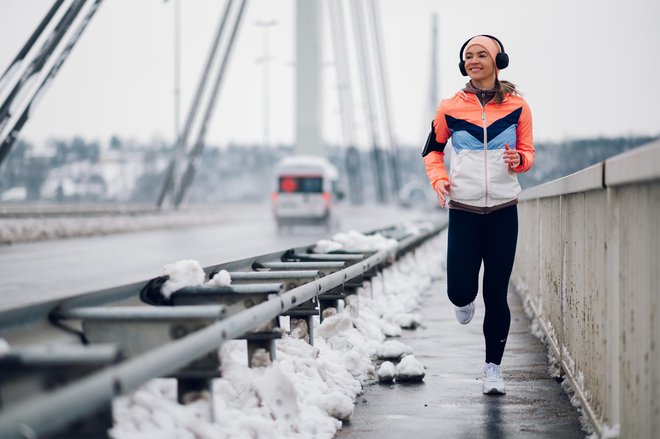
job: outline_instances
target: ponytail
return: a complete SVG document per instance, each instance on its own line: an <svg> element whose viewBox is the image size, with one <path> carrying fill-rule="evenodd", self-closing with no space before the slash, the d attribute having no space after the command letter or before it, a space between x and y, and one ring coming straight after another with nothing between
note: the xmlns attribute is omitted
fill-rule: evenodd
<svg viewBox="0 0 660 439"><path fill-rule="evenodd" d="M497 104L501 104L504 100L507 95L520 95L515 85L508 81L501 81L498 79L496 79L495 90L496 88L496 93L492 101Z"/></svg>

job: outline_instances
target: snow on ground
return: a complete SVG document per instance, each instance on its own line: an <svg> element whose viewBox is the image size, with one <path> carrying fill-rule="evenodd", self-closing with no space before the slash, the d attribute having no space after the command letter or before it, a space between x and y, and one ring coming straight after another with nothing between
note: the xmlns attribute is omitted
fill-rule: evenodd
<svg viewBox="0 0 660 439"><path fill-rule="evenodd" d="M315 325L315 347L300 339L307 330L291 324L292 330L277 341L276 360L266 367L248 368L246 343L242 341L226 342L220 350L222 378L214 380L212 395L207 394L186 406L176 403L176 382L171 379L154 379L131 394L114 400L115 427L110 431L113 437L123 439L152 438L166 439L207 438L331 438L353 411L355 399L362 391L362 386L377 379L374 362L381 353L403 358L398 368L392 362L382 363L381 370L389 363L391 378L402 380L423 378L424 366L414 358L409 347L386 340L387 336L395 336L401 334L401 324L413 328L421 322L418 311L424 292L442 271L445 238L442 234L401 259L368 282L337 311Z"/></svg>
<svg viewBox="0 0 660 439"><path fill-rule="evenodd" d="M421 362L414 357L414 355L407 355L396 365L396 377L397 381L421 381L425 375L425 368Z"/></svg>
<svg viewBox="0 0 660 439"><path fill-rule="evenodd" d="M385 361L380 366L377 373L379 382L391 382L395 379L396 373L396 368L393 363L389 361Z"/></svg>

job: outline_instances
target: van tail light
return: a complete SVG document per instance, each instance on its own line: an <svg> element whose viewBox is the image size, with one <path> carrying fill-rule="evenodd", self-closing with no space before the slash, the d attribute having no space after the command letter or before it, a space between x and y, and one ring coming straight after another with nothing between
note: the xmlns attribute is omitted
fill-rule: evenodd
<svg viewBox="0 0 660 439"><path fill-rule="evenodd" d="M275 206L278 202L279 196L278 192L273 192L272 195L272 201Z"/></svg>
<svg viewBox="0 0 660 439"><path fill-rule="evenodd" d="M329 192L323 192L323 195L324 207L328 208L330 204L331 196Z"/></svg>

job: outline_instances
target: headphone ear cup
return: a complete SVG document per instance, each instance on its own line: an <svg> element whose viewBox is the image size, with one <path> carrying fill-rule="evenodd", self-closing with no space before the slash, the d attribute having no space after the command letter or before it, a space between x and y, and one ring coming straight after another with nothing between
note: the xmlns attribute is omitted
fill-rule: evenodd
<svg viewBox="0 0 660 439"><path fill-rule="evenodd" d="M496 65L498 69L502 69L506 68L509 64L509 59L508 54L504 53L499 53L496 57Z"/></svg>
<svg viewBox="0 0 660 439"><path fill-rule="evenodd" d="M468 74L465 68L465 61L461 60L458 65L460 71L463 76L468 76Z"/></svg>

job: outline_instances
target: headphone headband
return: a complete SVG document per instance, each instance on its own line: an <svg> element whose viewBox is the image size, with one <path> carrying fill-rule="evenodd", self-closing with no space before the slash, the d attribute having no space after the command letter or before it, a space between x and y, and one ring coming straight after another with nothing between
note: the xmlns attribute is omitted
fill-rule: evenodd
<svg viewBox="0 0 660 439"><path fill-rule="evenodd" d="M495 59L495 64L498 69L503 69L507 67L509 63L509 59L508 55L505 51L503 44L497 37L490 35L486 34L476 35L479 36L483 36L489 38L493 40L497 43L500 48L500 53L498 53ZM465 68L465 62L463 58L463 52L468 44L475 36L466 41L461 47L459 54L459 69L463 76L469 76Z"/></svg>
<svg viewBox="0 0 660 439"><path fill-rule="evenodd" d="M497 42L500 48L500 53L506 53L502 42L496 37L491 35L485 34L479 34L481 35L476 35L467 40L461 47L459 54L459 60L463 60L463 52L465 49L468 43L473 39L478 36L482 36L487 37Z"/></svg>

